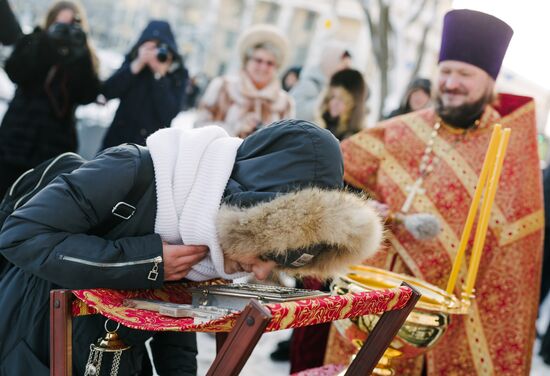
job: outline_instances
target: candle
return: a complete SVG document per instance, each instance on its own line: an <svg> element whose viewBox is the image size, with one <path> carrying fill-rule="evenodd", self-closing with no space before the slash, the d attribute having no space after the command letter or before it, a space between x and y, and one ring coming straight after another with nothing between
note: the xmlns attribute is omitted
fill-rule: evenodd
<svg viewBox="0 0 550 376"><path fill-rule="evenodd" d="M472 294L477 275L486 235L491 211L502 168L503 162L511 131L509 128L503 130L496 158L496 163L492 171L491 175L482 206L475 237L467 276L465 292L467 297Z"/></svg>
<svg viewBox="0 0 550 376"><path fill-rule="evenodd" d="M499 143L501 138L502 132L500 124L495 124L493 130L477 184L463 230L459 246L455 258L450 276L448 282L446 290L447 294L453 294L453 293L464 256L465 251L471 232L481 196L482 192L485 187L490 168L490 167L494 165Z"/></svg>

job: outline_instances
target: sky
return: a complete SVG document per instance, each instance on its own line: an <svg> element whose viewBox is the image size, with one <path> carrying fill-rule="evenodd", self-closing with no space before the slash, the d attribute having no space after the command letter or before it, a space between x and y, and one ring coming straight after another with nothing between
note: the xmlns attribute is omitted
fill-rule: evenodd
<svg viewBox="0 0 550 376"><path fill-rule="evenodd" d="M550 36L550 1L542 0L453 0L453 8L467 8L482 11L494 15L509 24L514 29L514 34L504 60L503 65L517 74L545 88L550 90L550 44L547 40Z"/></svg>

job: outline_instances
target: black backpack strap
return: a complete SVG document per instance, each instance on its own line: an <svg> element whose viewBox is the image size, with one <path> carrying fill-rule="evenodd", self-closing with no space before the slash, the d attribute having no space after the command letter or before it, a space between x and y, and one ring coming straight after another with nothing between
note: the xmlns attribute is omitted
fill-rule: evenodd
<svg viewBox="0 0 550 376"><path fill-rule="evenodd" d="M112 209L112 215L102 222L91 231L92 234L99 235L103 235L108 233L112 229L124 221L130 219L135 213L137 209L137 204L145 193L151 182L151 178L154 174L153 164L149 150L145 147L135 144L128 144L137 148L140 154L140 162L136 181L124 200L115 204Z"/></svg>

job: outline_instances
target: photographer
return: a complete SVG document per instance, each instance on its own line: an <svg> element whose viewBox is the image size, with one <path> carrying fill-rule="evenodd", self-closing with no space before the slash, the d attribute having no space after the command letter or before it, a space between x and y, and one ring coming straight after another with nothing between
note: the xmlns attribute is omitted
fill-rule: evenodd
<svg viewBox="0 0 550 376"><path fill-rule="evenodd" d="M160 128L169 127L172 120L179 112L184 93L188 75L178 51L177 45L169 24L165 21L156 20L149 23L140 36L138 41L128 54L122 66L103 85L101 92L107 99L120 98L120 103L114 119L104 139L102 148L114 146L127 142L138 143L143 145L147 136Z"/></svg>
<svg viewBox="0 0 550 376"><path fill-rule="evenodd" d="M19 39L5 65L5 70L10 78L17 86L17 90L3 119L0 131L0 198L20 174L45 160L64 152L77 151L77 137L74 113L77 105L89 103L96 98L99 88L96 58L86 39L86 24L82 10L71 2L63 1L54 4L47 14L43 30L38 27L30 34Z"/></svg>

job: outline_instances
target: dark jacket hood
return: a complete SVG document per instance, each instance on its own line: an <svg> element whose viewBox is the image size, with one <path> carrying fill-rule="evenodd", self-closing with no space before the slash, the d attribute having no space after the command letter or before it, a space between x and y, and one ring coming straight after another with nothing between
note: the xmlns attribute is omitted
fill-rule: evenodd
<svg viewBox="0 0 550 376"><path fill-rule="evenodd" d="M140 45L149 40L157 40L167 45L170 50L179 58L179 54L177 45L173 34L170 26L168 22L160 20L151 20L143 31L141 35L135 45L133 46L129 55L132 55L138 49Z"/></svg>
<svg viewBox="0 0 550 376"><path fill-rule="evenodd" d="M260 202L265 202L273 199L280 193L286 193L306 188L339 189L343 187L343 161L338 141L329 131L322 129L310 122L299 120L283 120L274 123L254 133L245 139L239 148L233 170L224 194L223 203L243 207L248 207Z"/></svg>

